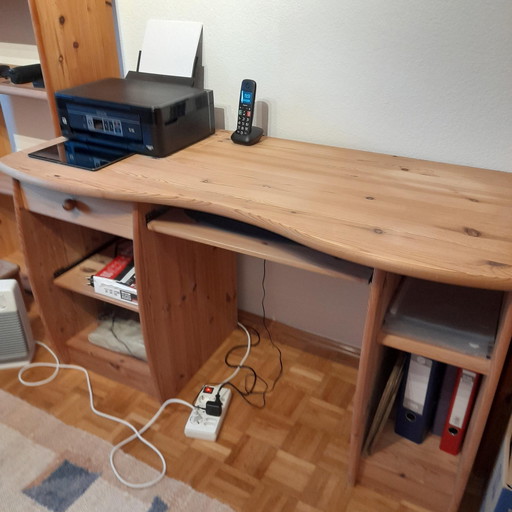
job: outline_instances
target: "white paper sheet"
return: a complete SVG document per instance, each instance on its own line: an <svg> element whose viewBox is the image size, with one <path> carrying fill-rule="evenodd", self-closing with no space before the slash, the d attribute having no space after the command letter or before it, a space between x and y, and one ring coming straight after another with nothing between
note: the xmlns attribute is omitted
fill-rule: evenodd
<svg viewBox="0 0 512 512"><path fill-rule="evenodd" d="M184 77L192 77L194 64L202 29L202 23L166 20L149 20L146 27L139 66L139 71L143 72Z"/></svg>

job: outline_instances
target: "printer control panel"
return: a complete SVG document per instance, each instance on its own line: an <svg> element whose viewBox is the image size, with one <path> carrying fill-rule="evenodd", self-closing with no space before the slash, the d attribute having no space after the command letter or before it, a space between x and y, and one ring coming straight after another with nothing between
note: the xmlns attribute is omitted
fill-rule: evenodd
<svg viewBox="0 0 512 512"><path fill-rule="evenodd" d="M87 115L86 118L87 126L90 131L102 132L114 135L123 136L122 123L120 119L117 119Z"/></svg>
<svg viewBox="0 0 512 512"><path fill-rule="evenodd" d="M141 121L139 116L134 114L115 112L104 109L99 109L84 105L77 104L70 105L65 109L61 109L60 118L63 135L68 136L75 134L74 139L76 139L76 133L89 134L99 137L103 135L114 136L124 141L142 140L142 134Z"/></svg>

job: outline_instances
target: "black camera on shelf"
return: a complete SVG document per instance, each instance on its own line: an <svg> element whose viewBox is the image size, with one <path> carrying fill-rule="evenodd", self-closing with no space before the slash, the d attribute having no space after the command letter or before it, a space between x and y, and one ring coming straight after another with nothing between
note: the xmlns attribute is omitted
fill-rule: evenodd
<svg viewBox="0 0 512 512"><path fill-rule="evenodd" d="M7 65L0 65L0 77L8 79L14 84L21 84L32 83L34 87L44 87L44 83L40 64L32 64L21 66L11 67Z"/></svg>

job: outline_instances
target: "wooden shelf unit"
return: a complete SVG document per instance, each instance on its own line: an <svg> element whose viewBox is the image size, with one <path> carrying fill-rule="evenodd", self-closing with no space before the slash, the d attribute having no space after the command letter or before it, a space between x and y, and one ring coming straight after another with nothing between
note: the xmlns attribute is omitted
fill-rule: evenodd
<svg viewBox="0 0 512 512"><path fill-rule="evenodd" d="M490 359L472 356L444 347L439 347L423 341L387 333L383 328L385 315L402 277L376 270L371 310L368 316L358 378L354 409L354 421L352 433L351 476L353 482L358 481L374 486L379 489L410 500L430 510L437 512L456 512L462 499L464 492L485 426L509 344L512 324L512 294L508 291L504 296L494 348ZM416 354L482 374L483 378L460 455L455 456L442 452L439 448L440 438L429 434L425 442L419 445L405 439L394 433L392 421L389 421L384 433L371 456L361 456L361 447L382 392L378 384L383 361L387 350L398 350Z"/></svg>
<svg viewBox="0 0 512 512"><path fill-rule="evenodd" d="M3 20L18 28L29 31L31 25L41 64L46 89L35 88L30 84L16 85L0 79L0 94L36 99L49 102L55 133L60 133L59 124L54 102L54 91L90 81L107 77L120 76L119 61L116 42L114 18L111 3L98 0L93 0L85 3L80 0L49 2L45 0L28 0L24 0L15 12L23 19ZM12 190L11 178L0 174L0 258L13 260L24 268L24 263L19 261L21 252L17 237L12 200ZM12 151L4 117L0 107L0 157Z"/></svg>

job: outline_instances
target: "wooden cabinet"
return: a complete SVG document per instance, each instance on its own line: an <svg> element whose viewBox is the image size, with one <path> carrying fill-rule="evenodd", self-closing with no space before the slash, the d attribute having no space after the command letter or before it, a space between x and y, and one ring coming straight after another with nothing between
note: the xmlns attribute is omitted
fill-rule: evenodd
<svg viewBox="0 0 512 512"><path fill-rule="evenodd" d="M63 361L82 365L91 370L149 393L162 400L175 396L219 345L236 327L237 312L235 254L229 251L156 233L147 229L147 221L158 208L141 204L134 207L132 203L71 195L16 182L15 197L17 217L33 291L40 308L42 319L53 346ZM100 248L118 236L133 239L139 304L135 306L95 294L88 279L105 264ZM146 349L147 362L91 344L87 335L97 327L99 317L107 303L118 308L126 308L138 312Z"/></svg>
<svg viewBox="0 0 512 512"><path fill-rule="evenodd" d="M391 334L384 329L384 319L392 298L402 279L399 275L376 271L372 289L355 400L351 452L351 479L400 496L434 511L457 511L467 483L483 433L506 355L512 332L512 294L504 293L501 310L496 312L499 318L494 346L490 357L469 355L454 348L440 347L421 339ZM387 424L373 453L367 456L361 456L365 436L383 390L382 373L386 367L384 361L392 349L420 355L438 361L471 370L483 376L476 402L461 452L455 456L439 450L439 437L429 436L423 443L418 445L395 434L391 420ZM458 304L463 309L465 304Z"/></svg>
<svg viewBox="0 0 512 512"><path fill-rule="evenodd" d="M17 47L23 56L5 64L21 65L34 62L39 54L45 83L45 90L35 88L30 85L14 85L0 78L0 95L5 95L21 102L42 102L50 107L42 113L51 117L48 123L51 128L43 138L51 139L60 132L54 101L54 91L97 79L120 75L112 3L100 0L60 0L49 2L42 0L17 1L7 0L3 13L0 51L3 43L10 48L4 59L14 54ZM17 237L12 200L12 184L10 178L0 173L0 243L0 256L23 265ZM0 106L0 156L11 153L10 135L7 130L5 119ZM30 52L31 59L25 62L27 50L34 41L38 50ZM22 109L30 111L30 105L19 105ZM39 118L38 123L44 121Z"/></svg>

